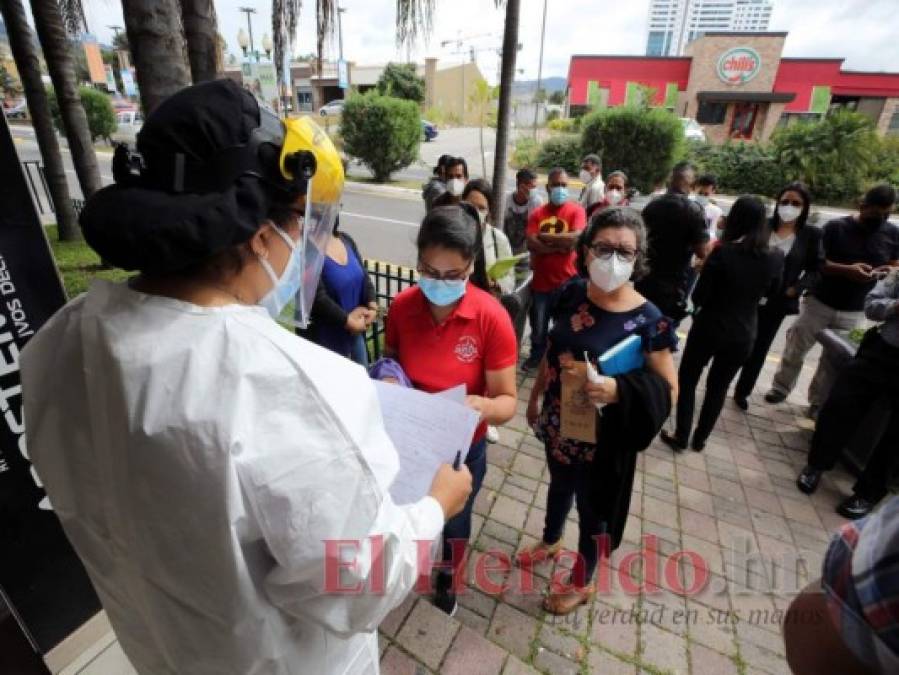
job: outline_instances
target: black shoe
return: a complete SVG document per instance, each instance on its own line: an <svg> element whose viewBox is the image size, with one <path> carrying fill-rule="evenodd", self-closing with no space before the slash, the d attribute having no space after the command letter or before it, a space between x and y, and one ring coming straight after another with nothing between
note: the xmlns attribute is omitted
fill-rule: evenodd
<svg viewBox="0 0 899 675"><path fill-rule="evenodd" d="M687 448L687 441L680 438L675 435L670 434L665 430L660 431L660 437L663 442L676 452L681 452Z"/></svg>
<svg viewBox="0 0 899 675"><path fill-rule="evenodd" d="M456 593L453 588L453 577L450 575L437 573L435 593L433 602L436 607L451 617L456 613L457 607Z"/></svg>
<svg viewBox="0 0 899 675"><path fill-rule="evenodd" d="M809 465L806 465L797 479L797 486L800 491L806 494L812 494L817 488L823 472Z"/></svg>
<svg viewBox="0 0 899 675"><path fill-rule="evenodd" d="M786 400L787 396L786 394L774 389L772 389L765 394L764 399L767 403L772 404L776 404L781 403Z"/></svg>
<svg viewBox="0 0 899 675"><path fill-rule="evenodd" d="M738 395L734 395L734 401L736 405L740 410L745 412L748 411L748 402L746 397Z"/></svg>
<svg viewBox="0 0 899 675"><path fill-rule="evenodd" d="M863 498L856 495L847 498L838 505L836 509L837 513L843 517L848 519L855 520L868 515L874 507L874 504Z"/></svg>
<svg viewBox="0 0 899 675"><path fill-rule="evenodd" d="M693 451L700 452L704 450L706 439L698 436L695 433L690 446Z"/></svg>
<svg viewBox="0 0 899 675"><path fill-rule="evenodd" d="M523 371L527 372L535 370L539 367L541 359L535 359L529 358L523 363L522 367Z"/></svg>
<svg viewBox="0 0 899 675"><path fill-rule="evenodd" d="M811 404L806 411L806 416L810 419L816 421L821 407L815 404Z"/></svg>

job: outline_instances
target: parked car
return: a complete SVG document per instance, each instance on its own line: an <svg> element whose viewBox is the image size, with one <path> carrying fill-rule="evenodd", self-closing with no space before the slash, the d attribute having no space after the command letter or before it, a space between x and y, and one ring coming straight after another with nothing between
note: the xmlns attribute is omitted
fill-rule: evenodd
<svg viewBox="0 0 899 675"><path fill-rule="evenodd" d="M705 132L701 125L694 119L690 118L679 118L684 128L684 135L687 140L692 141L703 142L707 141Z"/></svg>
<svg viewBox="0 0 899 675"><path fill-rule="evenodd" d="M426 120L422 119L421 123L424 141L428 142L432 140L438 136L438 131L436 125Z"/></svg>
<svg viewBox="0 0 899 675"><path fill-rule="evenodd" d="M345 99L338 99L325 104L325 105L320 108L319 113L321 116L336 115L342 114L345 102Z"/></svg>
<svg viewBox="0 0 899 675"><path fill-rule="evenodd" d="M29 119L28 110L26 102L23 99L23 101L4 109L8 119Z"/></svg>
<svg viewBox="0 0 899 675"><path fill-rule="evenodd" d="M116 131L112 134L111 139L116 142L122 142L127 143L133 147L136 142L136 136L142 127L143 119L140 111L134 109L129 110L122 110L116 113L116 118L117 126Z"/></svg>

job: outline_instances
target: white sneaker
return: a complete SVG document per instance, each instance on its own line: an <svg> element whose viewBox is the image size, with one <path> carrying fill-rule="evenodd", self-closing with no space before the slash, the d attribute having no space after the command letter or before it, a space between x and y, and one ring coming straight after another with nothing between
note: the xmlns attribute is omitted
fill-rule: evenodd
<svg viewBox="0 0 899 675"><path fill-rule="evenodd" d="M499 442L500 437L498 428L492 425L488 425L486 435L486 439L488 443L494 444Z"/></svg>

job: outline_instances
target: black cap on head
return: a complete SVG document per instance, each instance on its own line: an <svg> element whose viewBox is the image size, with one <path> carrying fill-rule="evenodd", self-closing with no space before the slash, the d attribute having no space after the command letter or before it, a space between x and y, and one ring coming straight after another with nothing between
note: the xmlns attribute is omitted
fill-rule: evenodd
<svg viewBox="0 0 899 675"><path fill-rule="evenodd" d="M95 193L87 202L80 218L86 241L104 259L121 268L161 274L178 271L197 264L228 247L248 240L258 229L274 204L290 202L298 196L279 181L280 121L261 109L254 96L227 78L188 87L167 98L147 119L136 140L143 168L137 177L122 167L123 152L117 151L114 169L117 183Z"/></svg>

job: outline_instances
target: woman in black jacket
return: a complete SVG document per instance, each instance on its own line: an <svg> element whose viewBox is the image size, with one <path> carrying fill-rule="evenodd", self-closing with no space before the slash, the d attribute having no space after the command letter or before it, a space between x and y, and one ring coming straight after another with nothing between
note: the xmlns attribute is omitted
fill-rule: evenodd
<svg viewBox="0 0 899 675"><path fill-rule="evenodd" d="M734 399L738 407L744 411L748 409L748 399L756 383L771 345L785 317L798 314L800 296L814 283L824 258L821 243L821 229L806 224L812 200L806 186L800 182L794 182L783 188L777 198L775 209L770 222L772 231L769 243L771 248L779 248L785 255L783 278L780 288L763 304L758 307L758 330L752 352L743 367L735 388Z"/></svg>
<svg viewBox="0 0 899 675"><path fill-rule="evenodd" d="M309 329L297 333L316 343L364 366L369 364L364 334L377 316L377 303L375 291L355 242L335 224L333 235L329 241L321 275L311 313Z"/></svg>
<svg viewBox="0 0 899 675"><path fill-rule="evenodd" d="M779 288L783 265L783 254L777 249L769 250L769 231L764 203L755 196L743 196L736 201L726 219L723 243L707 257L692 297L695 309L692 324L678 373L680 395L677 404L677 424L674 436L662 431L661 439L676 451L685 449L690 438L693 421L696 388L705 367L711 362L703 404L692 440L692 449L701 451L713 429L723 406L729 385L749 356L756 336L757 308L761 299Z"/></svg>

